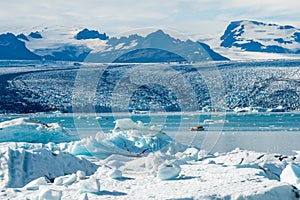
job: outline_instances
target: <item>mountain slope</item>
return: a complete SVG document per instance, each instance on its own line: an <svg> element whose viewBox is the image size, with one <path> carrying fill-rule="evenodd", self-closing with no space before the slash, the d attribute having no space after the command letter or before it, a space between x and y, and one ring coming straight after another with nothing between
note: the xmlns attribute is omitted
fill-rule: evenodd
<svg viewBox="0 0 300 200"><path fill-rule="evenodd" d="M280 53L296 54L300 54L300 30L290 25L282 26L275 24L269 24L261 22L253 21L244 20L240 21L235 21L230 23L224 33L221 37L221 47L230 48L235 47L245 51L257 52Z"/></svg>
<svg viewBox="0 0 300 200"><path fill-rule="evenodd" d="M1 34L0 37L0 59L20 60L35 60L40 59L40 56L37 55L32 52L26 48L25 43L17 38L14 34L10 33L5 33L7 34Z"/></svg>

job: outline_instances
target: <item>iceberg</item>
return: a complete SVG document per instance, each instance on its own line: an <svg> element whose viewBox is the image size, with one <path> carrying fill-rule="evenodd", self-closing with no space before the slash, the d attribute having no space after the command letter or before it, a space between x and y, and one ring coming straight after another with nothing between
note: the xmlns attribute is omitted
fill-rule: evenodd
<svg viewBox="0 0 300 200"><path fill-rule="evenodd" d="M85 138L80 141L76 141L69 146L69 152L75 155L93 155L99 158L103 159L113 154L118 154L128 156L140 157L148 155L149 153L165 149L173 142L173 139L163 132L152 127L147 127L141 122L134 122L130 119L118 119L114 128L111 133L104 133L100 132L94 137Z"/></svg>
<svg viewBox="0 0 300 200"><path fill-rule="evenodd" d="M286 166L284 170L282 172L280 176L280 177L281 182L290 183L288 184L294 185L298 185L300 182L300 167L297 165L293 163L290 163L290 164Z"/></svg>
<svg viewBox="0 0 300 200"><path fill-rule="evenodd" d="M268 109L260 107L245 107L241 108L237 107L235 109L234 107L234 112L235 112L239 113L244 112L259 113L268 111Z"/></svg>
<svg viewBox="0 0 300 200"><path fill-rule="evenodd" d="M48 123L50 124L42 123L41 121L28 118L18 118L13 120L5 121L0 123L0 142L20 142L39 143L43 143L45 144L51 142L55 143L68 142L78 139L75 135L71 135L66 129L62 127L57 123Z"/></svg>
<svg viewBox="0 0 300 200"><path fill-rule="evenodd" d="M38 184L34 184L44 182L45 178L50 184L54 181L56 177L64 176L65 175L75 173L79 170L83 171L88 175L93 174L99 166L83 158L76 157L66 152L55 153L51 151L44 149L38 149L28 150L6 148L8 149L5 151L1 149L0 156L0 174L3 174L0 177L0 186L10 188L20 188L32 181L38 179L36 182L31 183L31 185L26 186L34 190Z"/></svg>

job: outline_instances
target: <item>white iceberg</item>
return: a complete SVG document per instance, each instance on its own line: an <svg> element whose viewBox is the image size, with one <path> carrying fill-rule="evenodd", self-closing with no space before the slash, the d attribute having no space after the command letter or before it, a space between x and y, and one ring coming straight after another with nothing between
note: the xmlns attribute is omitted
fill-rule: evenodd
<svg viewBox="0 0 300 200"><path fill-rule="evenodd" d="M291 163L286 166L286 167L282 172L280 176L280 178L281 182L285 182L290 184L292 185L296 185L300 183L300 167L297 165L293 163Z"/></svg>
<svg viewBox="0 0 300 200"><path fill-rule="evenodd" d="M66 152L54 153L48 150L44 149L36 149L30 150L14 149L8 148L5 150L1 149L0 156L0 174L4 175L0 177L0 186L14 188L19 187L19 188L24 186L30 182L38 178L42 177L47 179L47 182L53 182L56 177L63 176L67 174L75 173L79 170L84 171L87 175L91 175L97 170L98 166L85 159L76 157Z"/></svg>
<svg viewBox="0 0 300 200"><path fill-rule="evenodd" d="M244 112L258 113L262 112L266 112L267 110L266 108L258 107L245 107L241 108L237 107L232 111L239 113Z"/></svg>

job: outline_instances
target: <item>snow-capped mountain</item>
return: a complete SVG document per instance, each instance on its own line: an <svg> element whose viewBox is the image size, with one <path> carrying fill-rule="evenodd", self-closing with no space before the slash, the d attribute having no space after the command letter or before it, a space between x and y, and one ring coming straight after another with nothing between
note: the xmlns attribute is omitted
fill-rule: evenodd
<svg viewBox="0 0 300 200"><path fill-rule="evenodd" d="M230 23L225 32L221 38L221 47L230 48L234 47L240 49L244 51L259 52L277 53L300 54L300 30L292 26L288 25L283 26L275 24L269 24L261 22L253 21L243 20L241 21L235 21Z"/></svg>
<svg viewBox="0 0 300 200"><path fill-rule="evenodd" d="M127 37L116 38L112 38L107 41L106 45L104 50L89 55L88 60L95 62L135 62L139 63L150 62L168 62L189 61L195 62L199 61L216 60L228 60L227 58L220 55L215 52L206 44L189 40L184 41L179 39L174 38L161 30L156 31L151 33L144 37L137 35L131 35Z"/></svg>
<svg viewBox="0 0 300 200"><path fill-rule="evenodd" d="M13 54L23 54L23 52L30 52L37 57L23 58L25 57L8 57L3 54L1 59L31 59L35 60L39 59L52 60L77 61L104 62L151 62L194 61L217 60L229 60L215 52L206 44L189 40L184 41L173 37L160 30L156 31L145 36L140 36L135 34L118 38L114 37L110 38L104 33L94 30L73 28L57 27L42 27L32 31L26 31L11 33L10 34L17 42L24 44L24 48L16 50L8 48L5 44L5 34L2 34L1 40L3 44L0 47L6 52Z"/></svg>
<svg viewBox="0 0 300 200"><path fill-rule="evenodd" d="M76 28L56 27L43 27L35 29L38 31L15 33L20 35L16 36L22 41L26 43L26 47L31 51L38 55L43 59L47 60L72 61L84 61L85 57L90 53L93 48L93 44L97 43L98 46L103 44L102 40L98 38L90 39L93 35L90 34L96 33L100 35L100 33L92 30L84 29L82 31ZM85 40L89 37L89 41Z"/></svg>

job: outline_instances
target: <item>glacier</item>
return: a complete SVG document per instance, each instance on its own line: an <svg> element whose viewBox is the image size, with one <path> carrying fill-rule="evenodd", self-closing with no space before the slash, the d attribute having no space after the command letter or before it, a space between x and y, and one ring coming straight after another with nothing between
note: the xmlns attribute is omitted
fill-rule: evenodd
<svg viewBox="0 0 300 200"><path fill-rule="evenodd" d="M3 84L0 84L2 91L1 101L6 103L0 105L0 113L27 113L57 111L66 112L73 112L72 107L81 109L81 112L109 112L146 111L155 110L158 105L161 111L190 111L201 110L206 111L217 110L222 111L227 110L232 111L236 108L244 108L249 107L274 110L281 105L284 111L292 111L299 110L300 106L298 101L299 91L298 78L299 60L268 60L266 61L240 61L194 64L113 64L109 65L101 64L84 64L75 67L73 63L57 62L42 64L35 64L34 68L26 70L28 63L16 62L20 68L4 67L2 77ZM216 77L219 84L221 93L211 93L202 70L203 65L210 68L220 75ZM77 86L92 84L96 89L93 94L88 93L91 97L86 96L77 101L74 84L77 80ZM225 104L218 108L212 108L211 94L216 94ZM77 76L80 73L84 75L93 74L97 80L80 83ZM169 84L175 73L182 78L180 83ZM131 95L126 103L117 102L118 97L125 97L125 95ZM136 83L130 83L124 78L129 75ZM119 89L127 87L123 91L132 91L132 94L126 94ZM189 97L182 96L189 91L192 92ZM137 83L141 83L146 82L137 88ZM184 109L180 104L185 103ZM5 67L7 62L2 62ZM140 69L143 73L139 74Z"/></svg>

